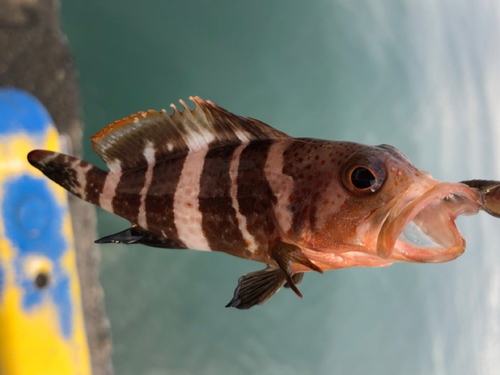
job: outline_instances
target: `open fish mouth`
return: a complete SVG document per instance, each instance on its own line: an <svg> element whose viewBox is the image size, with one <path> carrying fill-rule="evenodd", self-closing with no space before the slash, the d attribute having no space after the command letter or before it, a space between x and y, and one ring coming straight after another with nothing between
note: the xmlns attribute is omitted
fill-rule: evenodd
<svg viewBox="0 0 500 375"><path fill-rule="evenodd" d="M479 194L477 190L460 183L437 183L431 189L407 203L393 209L383 224L377 243L377 254L382 257L415 262L444 262L454 259L463 253L465 246L465 241L461 235L455 223L456 218L460 215L469 215L476 214L481 207Z"/></svg>

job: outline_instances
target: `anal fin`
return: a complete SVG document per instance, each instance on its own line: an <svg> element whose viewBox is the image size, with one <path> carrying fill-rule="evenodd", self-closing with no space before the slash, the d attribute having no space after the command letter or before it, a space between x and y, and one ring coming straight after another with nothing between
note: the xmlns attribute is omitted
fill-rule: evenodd
<svg viewBox="0 0 500 375"><path fill-rule="evenodd" d="M268 300L271 297L282 287L286 280L284 273L278 268L269 266L262 270L247 274L239 278L237 287L235 291L232 300L225 307L235 307L239 309L248 309L256 305L262 304Z"/></svg>
<svg viewBox="0 0 500 375"><path fill-rule="evenodd" d="M132 234L132 227L125 230L111 235L109 235L101 238L94 241L95 243L100 244L110 243L121 244L132 244L139 243L138 241L144 237L141 235L136 235Z"/></svg>
<svg viewBox="0 0 500 375"><path fill-rule="evenodd" d="M291 288L301 299L302 295L296 286L302 279L302 277L298 276L294 278L295 275L291 275L291 268L294 263L298 263L322 274L323 270L312 262L302 251L297 245L292 244L279 241L271 248L271 256L284 274L287 282L287 287ZM296 284L295 280L299 280Z"/></svg>
<svg viewBox="0 0 500 375"><path fill-rule="evenodd" d="M133 224L132 227L117 233L103 237L95 241L95 243L102 244L102 243L141 244L148 246L154 247L176 249L185 249L186 247L183 243L169 239L165 237L159 236L143 229Z"/></svg>

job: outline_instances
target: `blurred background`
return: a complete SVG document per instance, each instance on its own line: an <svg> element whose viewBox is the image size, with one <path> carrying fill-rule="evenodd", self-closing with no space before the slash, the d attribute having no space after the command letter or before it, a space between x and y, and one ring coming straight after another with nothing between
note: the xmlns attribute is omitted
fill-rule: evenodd
<svg viewBox="0 0 500 375"><path fill-rule="evenodd" d="M84 111L84 158L102 167L102 161L92 152L89 137L109 123L139 110L164 108L181 98L199 94L238 114L255 117L291 135L394 145L408 155L414 164L441 180L456 181L473 178L500 179L500 162L497 145L500 138L500 3L492 1L463 0L379 1L318 0L309 2L295 0L267 1L179 1L82 0L62 2L61 23L76 61ZM225 308L240 276L263 266L222 254L154 249L141 246L102 245L101 279L113 337L113 364L117 374L434 374L498 374L500 370L500 230L500 221L482 214L458 220L468 244L467 252L453 263L431 265L401 264L379 269L357 268L307 275L302 283L303 301L288 290L282 290L265 305L246 311ZM129 224L109 214L98 211L99 235L104 236L126 228Z"/></svg>

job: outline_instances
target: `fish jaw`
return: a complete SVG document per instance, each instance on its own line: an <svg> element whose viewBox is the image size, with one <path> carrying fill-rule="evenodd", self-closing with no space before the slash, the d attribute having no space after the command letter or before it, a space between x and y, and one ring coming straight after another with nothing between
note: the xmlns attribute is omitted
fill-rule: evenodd
<svg viewBox="0 0 500 375"><path fill-rule="evenodd" d="M436 181L425 193L410 190L403 199L395 203L393 208L384 221L377 240L377 255L382 258L389 258L400 261L421 262L443 262L453 260L462 254L465 249L465 242L454 222L459 215L472 215L478 213L481 207L479 191L461 183L444 183Z"/></svg>

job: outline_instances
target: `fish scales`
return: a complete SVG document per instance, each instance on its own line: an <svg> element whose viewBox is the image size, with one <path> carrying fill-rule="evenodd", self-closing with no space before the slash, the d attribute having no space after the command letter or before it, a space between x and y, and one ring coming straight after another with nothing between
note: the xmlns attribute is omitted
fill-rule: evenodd
<svg viewBox="0 0 500 375"><path fill-rule="evenodd" d="M171 240L180 241L174 218L174 197L182 171L185 159L185 155L175 158L161 160L162 156L161 152L157 150L155 153L155 164L153 168L151 182L146 195L145 203L145 207L147 227L155 233L160 233Z"/></svg>
<svg viewBox="0 0 500 375"><path fill-rule="evenodd" d="M248 144L243 150L240 156L237 177L237 196L239 211L245 218L246 225L241 230L247 230L257 248L249 250L257 256L263 254L267 256L269 244L269 238L275 234L275 229L272 215L274 196L271 189L265 174L265 166L269 150L271 145L271 141L256 141Z"/></svg>
<svg viewBox="0 0 500 375"><path fill-rule="evenodd" d="M297 139L285 151L284 158L286 162L283 167L283 173L294 178L295 184L290 199L290 208L292 215L291 234L299 235L309 228L314 228L316 224L322 220L318 215L325 211L320 210L326 206L331 206L333 210L342 202L342 196L338 194L324 194L330 185L330 181L338 176L340 167L347 155L351 155L362 148L361 145L350 142L336 142L333 148L330 142L307 139Z"/></svg>
<svg viewBox="0 0 500 375"><path fill-rule="evenodd" d="M277 141L272 143L269 149L267 159L264 168L264 172L275 201L273 208L274 214L276 221L276 226L285 234L290 235L290 230L292 219L292 213L290 207L290 202L294 187L294 176L285 174L283 169L285 162L284 158L285 152L293 141L290 138L289 140Z"/></svg>
<svg viewBox="0 0 500 375"><path fill-rule="evenodd" d="M147 218L146 213L146 200L148 193L150 187L152 182L154 168L156 164L156 150L152 141L148 141L145 146L143 154L144 154L145 161L147 164L144 179L144 183L142 188L140 192L140 197L138 214L137 221L138 226L146 230L148 230Z"/></svg>
<svg viewBox="0 0 500 375"><path fill-rule="evenodd" d="M98 168L92 166L86 173L84 177L86 181L85 188L85 200L93 204L98 205L104 186L106 176L109 172L104 171Z"/></svg>
<svg viewBox="0 0 500 375"><path fill-rule="evenodd" d="M237 144L229 146L220 147L209 150L205 157L203 169L200 181L199 204L199 208L202 214L202 226L203 232L209 244L210 249L225 252L238 256L245 253L248 249L237 219L236 212L231 195L231 188L234 181L231 181L230 168L236 149L241 146Z"/></svg>
<svg viewBox="0 0 500 375"><path fill-rule="evenodd" d="M173 112L147 110L116 121L91 137L94 149L103 159L111 171L105 171L77 158L45 150L34 150L27 155L30 163L74 195L127 219L131 224L130 228L97 240L98 243L137 243L155 247L220 251L242 258L266 263L265 269L242 276L228 306L244 309L264 303L284 285L302 297L298 287L304 272L343 268L352 266L379 267L400 261L415 262L437 262L453 260L464 251L465 243L454 223L457 216L474 214L482 210L499 217L498 181L474 180L457 183L440 182L413 166L399 150L387 145L370 146L354 143L291 137L255 119L235 115L209 101L192 96L194 110L181 100L182 112L172 105Z"/></svg>
<svg viewBox="0 0 500 375"><path fill-rule="evenodd" d="M245 247L254 257L258 249L258 245L256 244L254 236L249 232L246 217L241 213L238 195L239 189L240 187L238 183L239 170L241 155L243 151L249 144L242 144L236 148L233 154L229 168L229 174L231 183L230 194L232 205L235 211L238 228L240 231L243 238Z"/></svg>
<svg viewBox="0 0 500 375"><path fill-rule="evenodd" d="M110 172L106 175L103 188L99 198L99 206L105 210L114 213L113 208L113 202L116 191L123 174L121 167L121 160L114 160L109 163Z"/></svg>
<svg viewBox="0 0 500 375"><path fill-rule="evenodd" d="M141 202L141 192L145 185L146 179L146 174L144 168L137 170L123 171L121 174L113 195L111 204L112 208L112 212L119 216L124 218L133 223L138 223L138 219ZM147 165L145 156L143 159L143 164Z"/></svg>
<svg viewBox="0 0 500 375"><path fill-rule="evenodd" d="M193 248L199 250L211 250L206 237L202 229L202 213L199 206L201 175L203 168L205 158L208 151L207 148L199 151L191 151L187 154L175 193L174 200L174 220L177 230L179 238L188 248Z"/></svg>

